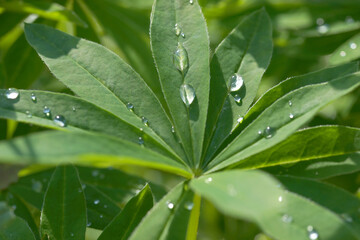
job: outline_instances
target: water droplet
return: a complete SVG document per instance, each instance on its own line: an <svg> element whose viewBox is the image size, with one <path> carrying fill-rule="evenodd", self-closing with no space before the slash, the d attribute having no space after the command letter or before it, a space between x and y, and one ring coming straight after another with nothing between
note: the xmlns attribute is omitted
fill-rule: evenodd
<svg viewBox="0 0 360 240"><path fill-rule="evenodd" d="M175 29L175 33L177 37L178 36L181 34L182 30L180 26L178 26L180 25L176 23L174 29Z"/></svg>
<svg viewBox="0 0 360 240"><path fill-rule="evenodd" d="M350 42L350 48L352 49L356 49L357 48L357 44L352 42L351 44Z"/></svg>
<svg viewBox="0 0 360 240"><path fill-rule="evenodd" d="M340 54L341 57L345 57L346 56L346 52L345 51L341 51Z"/></svg>
<svg viewBox="0 0 360 240"><path fill-rule="evenodd" d="M273 137L275 133L275 129L269 126L265 128L264 133L265 138L268 139Z"/></svg>
<svg viewBox="0 0 360 240"><path fill-rule="evenodd" d="M186 202L184 206L185 208L186 209L190 211L193 209L194 203L189 201L190 202Z"/></svg>
<svg viewBox="0 0 360 240"><path fill-rule="evenodd" d="M329 30L329 25L328 24L324 24L322 25L321 25L317 27L317 31L321 34L326 34Z"/></svg>
<svg viewBox="0 0 360 240"><path fill-rule="evenodd" d="M180 95L182 100L188 108L191 105L195 98L195 91L193 87L189 84L182 84L180 87Z"/></svg>
<svg viewBox="0 0 360 240"><path fill-rule="evenodd" d="M318 25L323 25L325 22L323 18L317 18L316 23Z"/></svg>
<svg viewBox="0 0 360 240"><path fill-rule="evenodd" d="M258 132L258 135L262 135L262 131L260 129Z"/></svg>
<svg viewBox="0 0 360 240"><path fill-rule="evenodd" d="M56 117L55 115L54 122L54 123L60 127L64 127L66 126L66 122L65 117L64 117L61 115L57 115Z"/></svg>
<svg viewBox="0 0 360 240"><path fill-rule="evenodd" d="M45 106L44 105L43 111L44 115L49 118L51 115L51 111L49 107Z"/></svg>
<svg viewBox="0 0 360 240"><path fill-rule="evenodd" d="M288 103L290 107L291 105L292 107L292 103L293 104L291 100L290 99Z"/></svg>
<svg viewBox="0 0 360 240"><path fill-rule="evenodd" d="M100 200L96 199L95 201L94 199L94 204L97 205L100 203Z"/></svg>
<svg viewBox="0 0 360 240"><path fill-rule="evenodd" d="M242 99L240 96L241 95L235 94L234 97L234 99L236 103L240 103Z"/></svg>
<svg viewBox="0 0 360 240"><path fill-rule="evenodd" d="M129 111L133 111L134 109L134 107L132 103L127 103L127 105L126 106Z"/></svg>
<svg viewBox="0 0 360 240"><path fill-rule="evenodd" d="M352 222L353 220L351 216L349 214L345 213L346 214L341 214L341 216L344 220L348 222Z"/></svg>
<svg viewBox="0 0 360 240"><path fill-rule="evenodd" d="M37 102L37 98L35 94L33 93L31 93L31 98L32 102L36 103Z"/></svg>
<svg viewBox="0 0 360 240"><path fill-rule="evenodd" d="M174 53L173 58L173 62L177 69L184 75L185 75L187 71L189 66L188 55L187 51L186 50L181 43L178 43L178 45L176 50Z"/></svg>
<svg viewBox="0 0 360 240"><path fill-rule="evenodd" d="M87 227L89 227L93 224L90 222L89 222L87 223Z"/></svg>
<svg viewBox="0 0 360 240"><path fill-rule="evenodd" d="M73 237L74 237L74 233L70 233L70 236Z"/></svg>
<svg viewBox="0 0 360 240"><path fill-rule="evenodd" d="M205 179L205 183L211 183L213 179L211 178L213 177L209 177Z"/></svg>
<svg viewBox="0 0 360 240"><path fill-rule="evenodd" d="M36 180L32 179L32 189L36 192L40 193L42 190L43 185L42 184L41 182Z"/></svg>
<svg viewBox="0 0 360 240"><path fill-rule="evenodd" d="M281 219L283 219L281 220L285 223L291 223L293 219L292 217L287 214L284 214Z"/></svg>
<svg viewBox="0 0 360 240"><path fill-rule="evenodd" d="M243 85L244 82L242 77L238 74L236 73L230 77L229 91L232 92L238 91Z"/></svg>
<svg viewBox="0 0 360 240"><path fill-rule="evenodd" d="M74 112L76 112L76 107L74 105L72 108L73 113Z"/></svg>
<svg viewBox="0 0 360 240"><path fill-rule="evenodd" d="M175 127L173 125L171 128L171 132L174 133L175 133Z"/></svg>
<svg viewBox="0 0 360 240"><path fill-rule="evenodd" d="M10 100L14 100L18 98L20 94L18 90L14 88L10 88L6 90L5 94L6 98Z"/></svg>
<svg viewBox="0 0 360 240"><path fill-rule="evenodd" d="M142 132L143 132L143 128L139 128L139 131Z"/></svg>
<svg viewBox="0 0 360 240"><path fill-rule="evenodd" d="M316 240L320 237L319 236L318 232L313 228L314 227L309 225L307 228L308 236L309 239L312 240Z"/></svg>
<svg viewBox="0 0 360 240"><path fill-rule="evenodd" d="M170 210L174 208L174 203L173 203L169 201L166 202L168 203L166 203L169 210L170 208Z"/></svg>
<svg viewBox="0 0 360 240"><path fill-rule="evenodd" d="M345 22L349 24L352 23L354 23L354 19L350 16L348 16L345 18Z"/></svg>
<svg viewBox="0 0 360 240"><path fill-rule="evenodd" d="M98 216L101 218L103 218L103 215Z"/></svg>
<svg viewBox="0 0 360 240"><path fill-rule="evenodd" d="M283 201L283 197L281 196L279 196L278 199L279 202L282 202Z"/></svg>
<svg viewBox="0 0 360 240"><path fill-rule="evenodd" d="M30 111L27 111L25 112L28 118L32 118L32 113L31 115Z"/></svg>
<svg viewBox="0 0 360 240"><path fill-rule="evenodd" d="M185 38L185 33L183 31L181 34L182 39L183 38Z"/></svg>
<svg viewBox="0 0 360 240"><path fill-rule="evenodd" d="M93 170L92 172L92 176L95 177L97 177L99 175L99 171L97 170Z"/></svg>
<svg viewBox="0 0 360 240"><path fill-rule="evenodd" d="M139 145L143 145L144 143L144 141L142 137L139 137L138 139L138 143Z"/></svg>
<svg viewBox="0 0 360 240"><path fill-rule="evenodd" d="M148 119L144 117L141 117L142 123L146 126L148 126Z"/></svg>
<svg viewBox="0 0 360 240"><path fill-rule="evenodd" d="M289 115L290 120L291 119L295 118L294 117L294 116L291 112Z"/></svg>
<svg viewBox="0 0 360 240"><path fill-rule="evenodd" d="M240 125L243 121L243 117L239 117L237 120L237 121Z"/></svg>
<svg viewBox="0 0 360 240"><path fill-rule="evenodd" d="M194 0L189 0L189 3L192 5L194 2Z"/></svg>

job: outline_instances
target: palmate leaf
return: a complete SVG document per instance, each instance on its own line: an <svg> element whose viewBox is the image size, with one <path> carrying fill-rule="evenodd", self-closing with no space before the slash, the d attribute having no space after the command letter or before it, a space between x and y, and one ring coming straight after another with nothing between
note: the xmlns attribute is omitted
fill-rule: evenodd
<svg viewBox="0 0 360 240"><path fill-rule="evenodd" d="M205 158L213 155L219 146L238 124L238 119L244 116L253 100L256 95L261 78L270 61L272 50L272 32L270 19L265 10L261 9L252 14L243 20L220 44L217 48L211 62L211 83L208 114L206 134L205 138L210 145L207 150ZM244 85L234 92L230 92L231 78L235 73L239 74Z"/></svg>
<svg viewBox="0 0 360 240"><path fill-rule="evenodd" d="M188 0L156 0L153 7L150 30L151 44L154 57L165 99L168 104L172 118L174 122L175 130L179 135L180 140L183 144L189 158L191 166L197 166L200 160L204 136L208 102L210 76L209 59L209 43L205 20L202 15L200 7L196 1L191 5ZM195 98L188 108L182 101L180 94L180 87L183 83L191 85L195 92ZM180 49L179 56L174 56L179 45ZM177 69L176 65L182 69L181 71ZM178 27L178 30L175 29L175 23ZM180 32L184 33L184 37L182 37Z"/></svg>
<svg viewBox="0 0 360 240"><path fill-rule="evenodd" d="M288 177L281 178L280 180L284 185L269 175L260 171L247 171L233 170L219 173L211 174L195 179L190 182L190 187L196 192L213 203L218 209L224 213L237 218L246 219L255 222L268 234L276 239L292 239L296 240L311 239L309 234L317 234L319 239L359 239L360 235L359 228L360 219L357 212L360 206L360 200L350 194L336 188L316 182L300 179L295 179ZM334 200L333 196L338 196ZM338 204L340 200L342 204Z"/></svg>

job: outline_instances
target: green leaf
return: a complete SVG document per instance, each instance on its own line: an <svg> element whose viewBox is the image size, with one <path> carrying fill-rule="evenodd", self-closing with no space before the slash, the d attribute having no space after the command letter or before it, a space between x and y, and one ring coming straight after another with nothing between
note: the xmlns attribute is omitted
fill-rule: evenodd
<svg viewBox="0 0 360 240"><path fill-rule="evenodd" d="M0 202L0 238L3 240L21 240L25 239L30 240L36 240L31 230L27 224L24 220L20 218L15 216L13 212L7 206L5 202Z"/></svg>
<svg viewBox="0 0 360 240"><path fill-rule="evenodd" d="M360 51L357 49L360 48L360 34L358 34L352 37L337 48L331 56L329 60L329 63L334 65L349 62L360 58Z"/></svg>
<svg viewBox="0 0 360 240"><path fill-rule="evenodd" d="M14 13L5 12L0 14L0 21L2 24L2 26L0 30L0 37L2 37L17 26L17 25L21 23L22 21L26 16L26 14Z"/></svg>
<svg viewBox="0 0 360 240"><path fill-rule="evenodd" d="M320 126L301 130L292 135L284 141L271 148L252 156L239 162L232 167L247 168L259 168L273 166L283 164L294 164L298 162L305 161L334 156L349 155L360 151L360 129L356 128L337 126ZM338 169L338 173L340 174L342 170Z"/></svg>
<svg viewBox="0 0 360 240"><path fill-rule="evenodd" d="M211 174L195 179L190 182L190 187L196 192L213 203L219 210L225 214L238 218L245 219L257 223L265 233L276 239L291 239L298 240L309 239L310 232L307 230L311 225L318 234L320 239L358 239L360 235L357 230L359 217L355 214L360 205L360 201L342 190L338 190L333 187L324 186L320 183L306 184L306 188L298 193L297 190L305 187L300 187L296 189L287 185L287 180L284 180L285 187L278 181L269 175L260 171L246 171L234 170L219 173ZM340 212L351 214L354 218L353 222L349 222L339 215ZM311 192L313 202L307 198L306 192ZM308 180L299 180L299 187ZM332 200L335 195L337 200ZM341 204L339 204L339 199L341 199ZM324 191L331 189L332 191ZM313 194L317 192L320 194Z"/></svg>
<svg viewBox="0 0 360 240"><path fill-rule="evenodd" d="M68 10L62 6L56 3L53 3L41 1L36 1L30 0L32 1L0 1L0 10L4 9L3 10L11 12L24 13L35 14L41 17L53 20L60 21L68 21L73 22L81 26L85 27L87 25L73 12Z"/></svg>
<svg viewBox="0 0 360 240"><path fill-rule="evenodd" d="M111 239L116 240L123 239L127 239L146 214L153 206L153 197L150 188L147 184L142 190L133 198L128 202L121 213L116 216L113 220L104 230L98 239L99 240L104 240Z"/></svg>
<svg viewBox="0 0 360 240"><path fill-rule="evenodd" d="M141 129L150 136L175 155L185 156L171 129L172 124L155 95L138 74L128 65L124 62L116 55L105 48L95 43L68 35L52 28L43 25L31 24L26 24L25 29L26 37L29 42L35 49L54 75L80 97L112 113L122 120L137 129ZM148 126L144 125L142 118L143 116L148 120ZM133 111L128 110L129 103L133 105ZM174 148L175 152L171 150Z"/></svg>
<svg viewBox="0 0 360 240"><path fill-rule="evenodd" d="M174 188L159 202L153 207L143 219L130 237L131 240L138 239L147 239L151 240L162 239L186 239L187 231L191 212L192 214L194 193L185 189L184 183L181 183Z"/></svg>
<svg viewBox="0 0 360 240"><path fill-rule="evenodd" d="M244 116L256 95L262 76L269 64L272 53L272 35L271 22L269 17L265 10L261 9L247 17L219 44L211 61L211 75L210 96L206 134L205 138L211 140L207 155L211 156L217 148L238 124L238 119ZM238 90L230 93L230 86L232 77L236 72L244 83ZM241 96L241 103L234 100Z"/></svg>
<svg viewBox="0 0 360 240"><path fill-rule="evenodd" d="M311 119L320 108L330 102L348 93L356 88L360 85L360 73L355 73L346 76L340 77L331 81L308 85L294 90L283 96L276 101L264 111L236 137L234 141L224 149L208 167L212 171L220 169L236 163L244 159L271 147L284 140L294 132L307 121Z"/></svg>
<svg viewBox="0 0 360 240"><path fill-rule="evenodd" d="M188 0L156 0L153 7L150 30L151 44L155 61L158 71L162 88L174 122L175 130L179 137L188 155L189 160L191 166L197 166L200 160L204 136L207 111L210 78L209 57L209 43L206 25L200 7L196 1L191 5ZM180 96L180 87L183 83L191 85L195 92L195 97L189 108L184 104ZM182 64L184 68L182 72L177 69L175 52L178 48L178 44L180 44ZM180 33L178 37L175 30L175 24L178 24L185 36L184 39ZM186 66L188 61L188 69Z"/></svg>
<svg viewBox="0 0 360 240"><path fill-rule="evenodd" d="M63 240L72 238L81 240L85 240L86 222L86 209L85 198L77 171L74 166L69 165L67 166L60 166L56 168L52 176L45 194L41 215L40 223L40 227L42 238L46 236L50 239Z"/></svg>

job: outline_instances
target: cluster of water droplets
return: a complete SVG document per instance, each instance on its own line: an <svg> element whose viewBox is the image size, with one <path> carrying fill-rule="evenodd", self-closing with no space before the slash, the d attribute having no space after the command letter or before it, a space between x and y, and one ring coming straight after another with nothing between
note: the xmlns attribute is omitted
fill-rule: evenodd
<svg viewBox="0 0 360 240"><path fill-rule="evenodd" d="M356 49L357 49L358 46L357 45L355 42L350 42L348 46L349 46L349 49L345 49L339 52L339 55L342 57L346 57L347 55L347 51L352 51Z"/></svg>

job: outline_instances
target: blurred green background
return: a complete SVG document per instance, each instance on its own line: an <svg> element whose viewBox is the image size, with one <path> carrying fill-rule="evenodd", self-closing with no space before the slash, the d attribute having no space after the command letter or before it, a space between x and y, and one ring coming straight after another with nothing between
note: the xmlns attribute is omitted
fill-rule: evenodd
<svg viewBox="0 0 360 240"><path fill-rule="evenodd" d="M72 94L70 90L55 79L26 41L23 31L24 22L35 22L50 25L70 34L98 42L115 52L131 65L149 84L162 101L162 95L149 46L149 20L153 0L80 0L36 1L28 0L20 1L0 0L0 88L18 88L48 90ZM262 81L258 94L259 96L272 86L289 77L303 74L326 67L360 59L360 0L198 0L203 10L209 30L211 52L221 41L241 20L245 15L264 6L272 18L274 49L272 61ZM221 215L209 202L204 202L202 209L202 217L200 221L199 239L252 239L261 240L269 239L253 224ZM335 124L360 127L360 88L352 93L323 108L307 126ZM43 130L38 127L0 119L0 141ZM121 170L147 178L168 188L174 186L179 180L172 176L154 171L128 167ZM355 173L326 180L360 196L360 174ZM17 173L20 167L0 166L0 188L4 188L17 179ZM89 233L89 239L95 239L97 232L93 231Z"/></svg>

